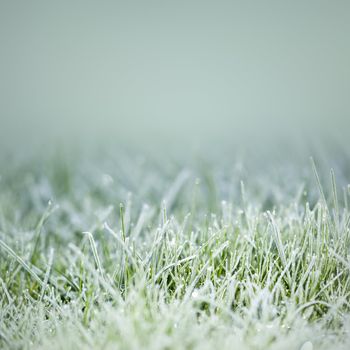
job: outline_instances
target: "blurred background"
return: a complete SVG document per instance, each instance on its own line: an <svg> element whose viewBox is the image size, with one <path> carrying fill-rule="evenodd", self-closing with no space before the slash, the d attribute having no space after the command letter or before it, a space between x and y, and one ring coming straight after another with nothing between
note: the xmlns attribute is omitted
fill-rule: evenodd
<svg viewBox="0 0 350 350"><path fill-rule="evenodd" d="M350 2L346 0L269 1L96 1L0 0L0 145L4 148L27 148L54 143L104 141L116 140L139 148L157 144L163 147L202 148L233 144L258 145L268 143L278 146L281 142L322 136L326 140L331 137L345 140L350 123Z"/></svg>

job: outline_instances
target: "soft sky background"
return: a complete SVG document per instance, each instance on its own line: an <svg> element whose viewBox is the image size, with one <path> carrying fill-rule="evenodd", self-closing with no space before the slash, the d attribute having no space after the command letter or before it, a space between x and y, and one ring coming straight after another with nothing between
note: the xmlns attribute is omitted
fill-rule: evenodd
<svg viewBox="0 0 350 350"><path fill-rule="evenodd" d="M30 144L34 142L81 137L88 139L111 138L143 142L158 139L164 142L185 143L238 139L250 141L262 134L272 139L277 134L286 136L301 132L346 132L350 123L350 1L281 1L71 1L0 0L0 137L2 143Z"/></svg>

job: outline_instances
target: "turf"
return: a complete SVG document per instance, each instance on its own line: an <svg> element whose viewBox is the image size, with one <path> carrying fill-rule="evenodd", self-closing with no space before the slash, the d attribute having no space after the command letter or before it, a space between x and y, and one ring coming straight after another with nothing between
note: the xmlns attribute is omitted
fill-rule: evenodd
<svg viewBox="0 0 350 350"><path fill-rule="evenodd" d="M310 349L350 349L350 228L348 155L338 155L332 158L333 171L322 157L315 156L315 163L306 156L300 161L268 161L247 157L226 156L221 160L205 158L170 159L156 158L125 152L111 153L96 157L57 155L29 157L25 159L5 158L1 159L0 207L0 348L9 349Z"/></svg>

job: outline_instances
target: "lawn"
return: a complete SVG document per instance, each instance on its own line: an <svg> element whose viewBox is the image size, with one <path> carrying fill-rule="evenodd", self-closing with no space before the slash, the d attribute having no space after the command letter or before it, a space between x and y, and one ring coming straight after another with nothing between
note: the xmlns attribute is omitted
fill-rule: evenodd
<svg viewBox="0 0 350 350"><path fill-rule="evenodd" d="M108 151L92 155L87 152L55 152L24 157L2 156L0 167L0 348L7 349L303 349L350 349L350 223L349 156L346 152L320 153L307 151L292 158L274 157L261 158L248 153L237 154L166 157L127 151Z"/></svg>

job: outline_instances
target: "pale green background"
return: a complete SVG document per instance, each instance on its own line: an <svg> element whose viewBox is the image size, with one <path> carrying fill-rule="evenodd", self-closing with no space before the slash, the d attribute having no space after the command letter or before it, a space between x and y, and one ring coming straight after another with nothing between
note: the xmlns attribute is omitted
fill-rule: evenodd
<svg viewBox="0 0 350 350"><path fill-rule="evenodd" d="M38 140L63 140L75 137L117 139L146 142L156 139L163 141L186 143L238 139L248 141L263 134L268 138L302 132L346 132L350 122L350 1L145 1L32 1L0 0L0 135L2 142L23 143L30 145Z"/></svg>

